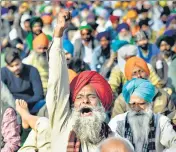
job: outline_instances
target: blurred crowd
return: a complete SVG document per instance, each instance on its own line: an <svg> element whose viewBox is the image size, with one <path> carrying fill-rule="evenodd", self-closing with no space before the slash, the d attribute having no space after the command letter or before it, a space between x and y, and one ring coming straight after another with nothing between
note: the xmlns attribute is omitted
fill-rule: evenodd
<svg viewBox="0 0 176 152"><path fill-rule="evenodd" d="M61 1L57 0L47 1L35 1L27 0L25 1L1 1L1 8L1 50L1 92L3 107L1 112L3 117L1 128L1 132L2 136L1 143L2 152L15 152L21 147L26 139L31 129L26 129L22 128L20 115L15 112L15 99L22 99L27 102L30 113L34 115L48 117L45 101L48 86L49 70L48 59L49 61L48 51L53 42L54 27L57 27L57 16L62 9L71 11L71 21L64 31L62 42L62 46L64 50L67 63L69 78L69 83L81 72L89 70L99 72L109 84L113 93L113 101L111 107L106 113L107 115L106 122L109 122L114 116L127 112L126 100L122 95L122 90L125 83L134 78L140 78L149 80L155 86L155 92L152 109L154 113L160 113L168 117L171 121L173 127L176 127L176 1L166 1L168 0L155 1L150 0L132 1L91 1L87 0L83 1ZM8 122L9 118L13 121ZM12 141L15 144L11 145Z"/></svg>

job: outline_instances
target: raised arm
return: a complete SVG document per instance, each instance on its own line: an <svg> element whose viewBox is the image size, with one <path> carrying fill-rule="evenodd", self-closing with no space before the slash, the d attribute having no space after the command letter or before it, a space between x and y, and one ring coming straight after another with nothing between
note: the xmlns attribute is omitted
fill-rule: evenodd
<svg viewBox="0 0 176 152"><path fill-rule="evenodd" d="M70 91L69 90L69 81L68 74L67 65L65 57L65 53L62 50L62 45L61 40L63 33L64 30L66 26L64 16L66 16L70 13L64 11L64 12L59 13L57 24L56 28L55 28L53 41L49 50L49 72L48 89L46 97L46 102L48 110L50 122L51 122L51 128L55 127L59 129L57 130L61 129L61 128L71 111L70 109L69 98Z"/></svg>

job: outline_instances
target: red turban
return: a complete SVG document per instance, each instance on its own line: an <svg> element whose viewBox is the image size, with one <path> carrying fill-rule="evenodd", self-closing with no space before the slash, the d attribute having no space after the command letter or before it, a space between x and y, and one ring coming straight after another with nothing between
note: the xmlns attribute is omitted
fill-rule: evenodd
<svg viewBox="0 0 176 152"><path fill-rule="evenodd" d="M95 88L97 94L101 101L103 106L104 106L105 110L108 110L110 107L113 100L113 97L111 88L107 81L99 74L97 72L93 71L86 71L82 72L73 79L70 85L72 101L74 102L77 95L80 90L85 86L89 84L93 87Z"/></svg>
<svg viewBox="0 0 176 152"><path fill-rule="evenodd" d="M110 18L111 23L117 23L115 22L119 21L119 17L117 16L111 15Z"/></svg>

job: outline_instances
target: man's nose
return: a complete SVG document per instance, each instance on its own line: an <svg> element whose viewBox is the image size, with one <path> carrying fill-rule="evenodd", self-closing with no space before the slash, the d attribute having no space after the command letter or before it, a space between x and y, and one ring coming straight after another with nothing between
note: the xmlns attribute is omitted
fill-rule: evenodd
<svg viewBox="0 0 176 152"><path fill-rule="evenodd" d="M133 109L133 110L137 112L141 111L141 108L140 107L136 105Z"/></svg>
<svg viewBox="0 0 176 152"><path fill-rule="evenodd" d="M142 78L141 74L139 73L137 73L137 78Z"/></svg>
<svg viewBox="0 0 176 152"><path fill-rule="evenodd" d="M84 97L83 100L84 105L85 104L89 104L90 102L89 98L88 97Z"/></svg>

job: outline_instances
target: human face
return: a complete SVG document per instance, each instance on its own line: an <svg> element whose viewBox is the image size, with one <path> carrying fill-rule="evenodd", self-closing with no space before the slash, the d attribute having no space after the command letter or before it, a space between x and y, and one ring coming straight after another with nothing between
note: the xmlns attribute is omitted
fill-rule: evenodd
<svg viewBox="0 0 176 152"><path fill-rule="evenodd" d="M39 44L35 49L36 52L40 54L45 54L48 48L47 46L41 45Z"/></svg>
<svg viewBox="0 0 176 152"><path fill-rule="evenodd" d="M119 35L123 37L124 35L124 37L129 35L130 33L128 30L124 29L122 29L119 34L121 34Z"/></svg>
<svg viewBox="0 0 176 152"><path fill-rule="evenodd" d="M167 42L163 41L160 43L160 51L168 51L172 48L171 47Z"/></svg>
<svg viewBox="0 0 176 152"><path fill-rule="evenodd" d="M42 28L41 23L35 23L32 28L32 32L37 35L38 35L42 32Z"/></svg>
<svg viewBox="0 0 176 152"><path fill-rule="evenodd" d="M144 47L148 44L148 40L146 39L141 39L143 40L139 40L137 43L139 47L144 48L146 48Z"/></svg>
<svg viewBox="0 0 176 152"><path fill-rule="evenodd" d="M28 31L26 32L31 31L30 26L30 22L29 21L25 21L24 23L24 27L25 31Z"/></svg>
<svg viewBox="0 0 176 152"><path fill-rule="evenodd" d="M145 100L135 95L131 95L130 99L129 106L132 110L137 112L144 111L148 110L149 105L148 104Z"/></svg>
<svg viewBox="0 0 176 152"><path fill-rule="evenodd" d="M106 37L102 37L100 41L100 43L103 48L107 48L108 44L109 44L109 40L106 39Z"/></svg>
<svg viewBox="0 0 176 152"><path fill-rule="evenodd" d="M91 116L92 114L92 112L90 108L97 107L99 105L100 101L99 97L98 97L94 88L91 85L87 85L81 89L77 95L75 101L74 100L74 105L75 109L77 109L78 110L83 108L84 110L82 111L81 116Z"/></svg>
<svg viewBox="0 0 176 152"><path fill-rule="evenodd" d="M119 22L117 21L113 23L112 22L112 26L115 30L117 27Z"/></svg>
<svg viewBox="0 0 176 152"><path fill-rule="evenodd" d="M67 65L70 64L72 57L72 55L70 53L66 52L65 54L66 62L67 60Z"/></svg>
<svg viewBox="0 0 176 152"><path fill-rule="evenodd" d="M133 69L132 76L132 78L138 78L147 79L148 77L147 73L141 68L137 66L136 65Z"/></svg>
<svg viewBox="0 0 176 152"><path fill-rule="evenodd" d="M82 40L87 41L85 42L89 42L91 39L91 32L88 30L85 29L81 31L81 36Z"/></svg>
<svg viewBox="0 0 176 152"><path fill-rule="evenodd" d="M7 65L7 68L13 73L15 73L13 74L17 76L21 73L22 69L22 66L23 68L22 63L20 59L15 59L17 60L14 60L11 64Z"/></svg>

